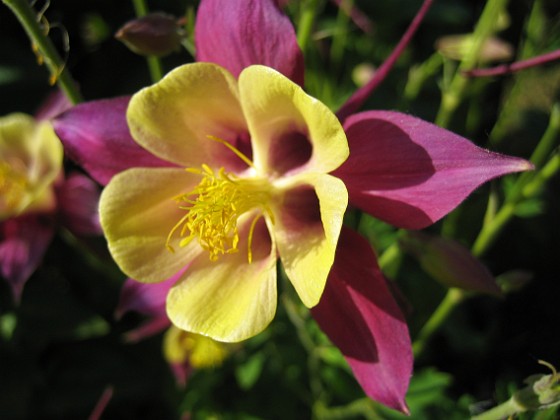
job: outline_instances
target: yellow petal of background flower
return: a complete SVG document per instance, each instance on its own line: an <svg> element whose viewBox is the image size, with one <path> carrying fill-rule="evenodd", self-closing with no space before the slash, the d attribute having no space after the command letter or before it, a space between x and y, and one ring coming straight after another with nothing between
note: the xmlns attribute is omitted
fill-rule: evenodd
<svg viewBox="0 0 560 420"><path fill-rule="evenodd" d="M0 218L19 214L24 211L37 211L51 209L54 205L54 194L52 188L53 181L61 174L63 153L62 145L55 134L51 124L47 122L36 122L34 118L25 114L16 113L0 118L0 158L4 165L8 165L26 179L25 190L16 208L1 210Z"/></svg>
<svg viewBox="0 0 560 420"><path fill-rule="evenodd" d="M202 250L196 241L183 248L176 246L174 254L166 248L166 240L169 233L186 212L179 209L174 197L191 189L200 181L200 177L179 168L133 168L116 175L103 191L100 201L100 219L112 256L124 273L136 280L144 282L157 282L165 280L187 265Z"/></svg>
<svg viewBox="0 0 560 420"><path fill-rule="evenodd" d="M324 289L329 272L334 260L337 243L348 201L348 194L344 183L337 178L326 174L307 174L299 177L293 186L286 190L283 201L280 206L274 208L275 217L274 234L281 260L286 273L304 304L308 307L312 307L318 303Z"/></svg>
<svg viewBox="0 0 560 420"><path fill-rule="evenodd" d="M127 112L127 119L133 138L142 146L160 158L187 167L200 166L203 162L211 166L217 149L221 154L234 155L221 144L209 139L210 135L235 143L234 135L247 130L238 99L237 82L229 72L219 66L209 63L193 63L176 68L155 85L143 89L132 97Z"/></svg>
<svg viewBox="0 0 560 420"><path fill-rule="evenodd" d="M211 338L197 334L189 333L172 325L164 335L163 348L164 355L168 362L173 363L183 363L187 362L195 369L220 366L229 352L226 344L211 339Z"/></svg>
<svg viewBox="0 0 560 420"><path fill-rule="evenodd" d="M321 102L305 93L300 87L273 69L263 66L249 66L239 75L239 89L242 106L251 132L254 162L257 168L274 176L275 168L274 160L292 141L308 142L310 157L302 156L303 164L299 169L309 172L329 172L335 169L345 161L349 153L348 144L344 131L335 115ZM306 144L297 144L292 153L300 153ZM282 159L290 159L289 154Z"/></svg>
<svg viewBox="0 0 560 420"><path fill-rule="evenodd" d="M261 218L254 233L252 246L253 260L249 265L247 258L247 234L248 222L245 223L244 230L239 246L239 252L223 256L214 262L210 261L208 255L201 255L192 263L182 280L170 289L167 300L167 310L169 318L178 327L187 331L205 335L219 341L228 342L237 342L251 337L262 331L274 317L277 301L276 278L276 250L270 239L264 222Z"/></svg>

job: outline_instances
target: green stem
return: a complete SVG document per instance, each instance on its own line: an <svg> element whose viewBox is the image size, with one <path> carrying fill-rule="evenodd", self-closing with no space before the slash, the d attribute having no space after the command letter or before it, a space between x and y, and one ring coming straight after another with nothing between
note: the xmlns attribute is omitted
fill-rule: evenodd
<svg viewBox="0 0 560 420"><path fill-rule="evenodd" d="M146 59L148 66L152 82L155 83L159 81L163 76L163 70L161 62L159 58L155 56L147 56ZM135 11L137 17L141 17L146 15L149 11L146 4L145 0L132 0Z"/></svg>
<svg viewBox="0 0 560 420"><path fill-rule="evenodd" d="M550 153L557 144L560 134L560 103L555 103L552 108L548 127L532 155L530 159L533 164L538 168L543 164Z"/></svg>
<svg viewBox="0 0 560 420"><path fill-rule="evenodd" d="M545 166L535 175L531 182L527 183L523 189L522 195L525 197L532 197L538 193L544 184L556 174L560 171L560 154L556 153Z"/></svg>
<svg viewBox="0 0 560 420"><path fill-rule="evenodd" d="M519 177L511 193L502 207L494 217L484 224L480 233L474 243L472 250L473 254L477 256L483 255L493 243L506 225L514 216L517 205L524 200L535 196L543 185L558 171L558 162L560 158L557 154L537 172L528 172ZM536 167L542 166L545 160L556 146L560 135L560 104L555 104L552 110L548 127L532 155L531 160Z"/></svg>
<svg viewBox="0 0 560 420"><path fill-rule="evenodd" d="M408 79L404 91L404 97L409 101L415 100L418 96L425 82L437 72L443 66L443 60L440 53L436 52L424 62L416 67L412 67L409 71Z"/></svg>
<svg viewBox="0 0 560 420"><path fill-rule="evenodd" d="M314 400L319 401L323 392L323 387L319 376L320 366L320 358L317 350L318 350L305 325L305 320L300 314L296 305L287 293L283 293L281 298L287 313L289 319L294 326L299 339L308 354L308 361L309 381Z"/></svg>
<svg viewBox="0 0 560 420"><path fill-rule="evenodd" d="M517 203L506 203L497 213L490 223L484 225L473 245L472 250L473 255L480 256L484 254L495 240L501 231L514 215Z"/></svg>
<svg viewBox="0 0 560 420"><path fill-rule="evenodd" d="M442 93L442 101L435 123L443 128L448 126L452 116L462 100L470 80L463 76L462 72L472 69L477 63L480 52L486 40L495 30L495 23L497 22L499 15L504 9L509 0L488 0L472 36L472 46L465 55L448 89Z"/></svg>
<svg viewBox="0 0 560 420"><path fill-rule="evenodd" d="M154 56L149 56L145 58L147 61L150 74L151 80L155 83L162 79L163 75L163 71L162 66L160 59Z"/></svg>
<svg viewBox="0 0 560 420"><path fill-rule="evenodd" d="M295 303L292 300L285 292L281 298L283 304L287 314L288 318L292 324L295 328L300 341L303 346L310 354L314 351L316 346L313 341L309 335L305 325L305 321L299 313Z"/></svg>
<svg viewBox="0 0 560 420"><path fill-rule="evenodd" d="M353 6L353 0L341 0L347 3L340 6L332 39L332 44L330 52L330 58L334 73L337 73L341 66L344 55L344 51L347 40L349 16L343 9L347 6L351 9Z"/></svg>
<svg viewBox="0 0 560 420"><path fill-rule="evenodd" d="M448 290L446 295L430 318L422 328L412 346L415 357L422 353L427 343L436 330L437 331L446 320L451 312L459 303L463 301L466 295L464 291L454 288Z"/></svg>
<svg viewBox="0 0 560 420"><path fill-rule="evenodd" d="M306 51L307 44L310 38L315 19L317 12L318 0L308 0L303 2L302 8L299 19L297 29L297 41L302 51Z"/></svg>
<svg viewBox="0 0 560 420"><path fill-rule="evenodd" d="M487 215L483 226L472 247L473 256L482 256L494 242L508 222L513 218L518 204L524 200L535 196L547 181L560 171L560 154L556 153L537 173L526 173L519 177L512 193L497 213L492 217ZM426 343L436 330L440 327L456 305L462 301L466 295L458 289L449 289L448 293L422 329L413 345L413 351L416 356L423 351ZM556 146L560 133L560 107L557 103L553 108L549 125L533 154L530 160L537 166L541 166L544 160ZM488 206L493 206L491 199ZM488 419L498 418L500 417L488 417Z"/></svg>
<svg viewBox="0 0 560 420"><path fill-rule="evenodd" d="M79 103L83 100L69 71L66 67L64 61L60 56L54 45L43 28L38 21L36 13L28 2L24 0L2 0L4 4L8 6L16 16L25 30L34 47L36 47L40 58L43 59L50 72L52 83L56 82L59 87L73 104Z"/></svg>
<svg viewBox="0 0 560 420"><path fill-rule="evenodd" d="M526 411L525 409L515 402L514 398L510 398L509 400L485 412L475 416L473 416L471 420L499 420L511 417L518 413Z"/></svg>
<svg viewBox="0 0 560 420"><path fill-rule="evenodd" d="M145 16L149 11L146 2L143 0L132 0L136 15L139 17Z"/></svg>

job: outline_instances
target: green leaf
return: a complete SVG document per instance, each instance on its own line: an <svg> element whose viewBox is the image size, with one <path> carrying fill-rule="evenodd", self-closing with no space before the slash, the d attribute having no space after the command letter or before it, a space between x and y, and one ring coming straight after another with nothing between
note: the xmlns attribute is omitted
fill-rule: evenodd
<svg viewBox="0 0 560 420"><path fill-rule="evenodd" d="M242 389L247 390L251 389L255 384L261 375L265 360L264 353L257 353L249 358L247 362L241 365L236 369L235 373L237 381L239 385Z"/></svg>

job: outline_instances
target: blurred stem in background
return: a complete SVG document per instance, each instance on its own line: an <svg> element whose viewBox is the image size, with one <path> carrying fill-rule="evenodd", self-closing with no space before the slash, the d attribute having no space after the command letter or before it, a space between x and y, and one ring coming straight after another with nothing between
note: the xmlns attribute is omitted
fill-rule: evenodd
<svg viewBox="0 0 560 420"><path fill-rule="evenodd" d="M489 202L489 210L484 220L483 226L472 247L473 256L481 257L491 246L505 227L515 215L518 206L523 202L534 197L539 193L546 182L560 170L560 154L554 151L560 138L560 103L556 103L552 109L548 127L538 144L530 159L537 169L533 172L527 172L519 176L511 192L501 207L494 215L495 201L492 193ZM431 336L440 328L457 305L470 295L462 290L451 288L419 333L413 344L413 349L415 356L421 354ZM383 254L379 260L385 264L391 263ZM390 255L394 255L396 250L389 248ZM547 163L546 159L552 154Z"/></svg>
<svg viewBox="0 0 560 420"><path fill-rule="evenodd" d="M5 5L9 7L16 16L25 30L32 43L32 47L37 57L39 64L45 63L50 72L50 82L52 85L57 84L67 97L72 104L80 103L83 99L66 65L66 62L61 57L48 35L50 27L44 16L45 8L38 14L26 0L2 0Z"/></svg>
<svg viewBox="0 0 560 420"><path fill-rule="evenodd" d="M300 8L299 19L297 27L297 40L300 47L303 52L305 52L307 48L311 35L315 21L318 8L320 0L306 0L302 2Z"/></svg>
<svg viewBox="0 0 560 420"><path fill-rule="evenodd" d="M451 82L442 86L442 101L435 123L442 127L447 128L455 111L463 100L465 92L469 85L469 79L463 75L463 72L470 70L477 65L481 51L485 41L496 31L496 22L507 6L508 0L488 0L480 18L473 33L472 40L472 46L466 55L463 58Z"/></svg>
<svg viewBox="0 0 560 420"><path fill-rule="evenodd" d="M146 58L152 82L155 83L159 81L163 76L163 71L161 62L159 58L155 56L147 56ZM148 14L148 9L145 0L132 0L135 11L137 17L142 17Z"/></svg>

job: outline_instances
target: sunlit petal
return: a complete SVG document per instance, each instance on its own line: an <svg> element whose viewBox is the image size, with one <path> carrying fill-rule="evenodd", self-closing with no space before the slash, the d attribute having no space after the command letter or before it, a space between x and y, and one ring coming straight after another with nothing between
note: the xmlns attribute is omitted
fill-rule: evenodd
<svg viewBox="0 0 560 420"><path fill-rule="evenodd" d="M246 126L238 100L237 83L231 74L217 65L208 63L195 63L178 67L165 76L159 83L142 90L132 97L127 113L127 119L133 137L142 146L160 158L186 167L199 166L204 163L215 167L224 166L228 169L239 162L239 158L221 144L211 140L209 136L217 137L236 145L238 134L246 132Z"/></svg>
<svg viewBox="0 0 560 420"><path fill-rule="evenodd" d="M328 175L312 174L298 177L297 181L286 190L281 205L275 208L275 221L272 227L284 269L306 307L311 307L317 304L323 291L328 274L332 265L346 207L348 197L344 184L338 179Z"/></svg>
<svg viewBox="0 0 560 420"><path fill-rule="evenodd" d="M181 169L168 168L156 169L146 169L138 168L128 170L115 176L102 193L100 203L100 211L101 223L109 244L109 248L113 257L125 274L139 281L148 282L159 282L171 277L187 264L201 250L194 242L192 246L178 247L172 252L166 248L166 240L171 230L185 213L179 209L174 197L195 185L198 181L198 177Z"/></svg>
<svg viewBox="0 0 560 420"><path fill-rule="evenodd" d="M323 104L307 94L298 86L274 70L263 66L251 66L243 71L239 78L239 88L243 109L250 129L255 166L275 178L290 172L329 172L341 165L348 156L348 147L346 137L340 123L331 111Z"/></svg>
<svg viewBox="0 0 560 420"><path fill-rule="evenodd" d="M276 278L276 251L262 218L253 233L252 250L252 262L248 264L247 235L250 223L245 223L243 240L239 247L239 252L223 256L216 261L210 261L207 255L200 255L192 264L185 275L169 292L167 303L168 314L173 323L181 329L208 336L216 340L227 342L237 342L255 335L263 330L270 322L274 316L277 303Z"/></svg>

